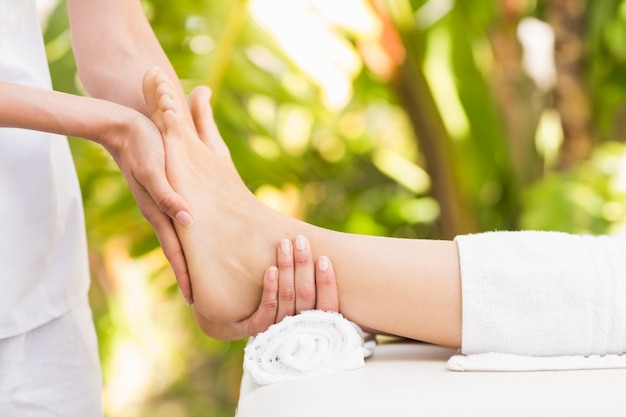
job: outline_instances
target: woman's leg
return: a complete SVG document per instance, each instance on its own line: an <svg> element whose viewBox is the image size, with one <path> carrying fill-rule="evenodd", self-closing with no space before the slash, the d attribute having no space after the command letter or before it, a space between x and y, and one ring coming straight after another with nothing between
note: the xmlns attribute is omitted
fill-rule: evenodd
<svg viewBox="0 0 626 417"><path fill-rule="evenodd" d="M170 82L162 71L150 70L144 80L144 93L153 118L163 133L166 151L166 168L168 177L174 189L183 195L191 206L194 225L177 230L185 253L192 282L196 312L214 321L238 321L249 317L257 308L260 298L264 269L275 262L275 244L283 238L303 234L310 240L314 258L322 253L332 259L337 279L341 313L361 326L383 332L450 346L461 346L461 293L458 251L455 242L377 237L342 233L320 228L275 212L257 200L244 184L235 169L216 130L210 140L201 140L196 131L207 131L201 127L213 121L208 103L191 103L197 128L183 124L182 103L176 102Z"/></svg>

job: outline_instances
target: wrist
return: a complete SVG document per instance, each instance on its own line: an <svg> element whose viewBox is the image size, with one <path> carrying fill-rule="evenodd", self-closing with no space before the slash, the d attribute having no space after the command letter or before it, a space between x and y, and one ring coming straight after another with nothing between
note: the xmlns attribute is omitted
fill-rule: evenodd
<svg viewBox="0 0 626 417"><path fill-rule="evenodd" d="M101 145L116 159L120 154L127 143L128 139L139 136L141 131L146 129L147 124L152 124L150 120L140 113L130 108L126 107L110 102L106 102L108 107L102 114L106 115L100 122L96 136L92 139Z"/></svg>

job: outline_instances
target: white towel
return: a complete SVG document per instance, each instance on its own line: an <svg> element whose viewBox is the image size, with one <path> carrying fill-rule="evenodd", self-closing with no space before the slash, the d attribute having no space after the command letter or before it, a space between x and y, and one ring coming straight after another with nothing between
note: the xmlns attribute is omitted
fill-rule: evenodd
<svg viewBox="0 0 626 417"><path fill-rule="evenodd" d="M622 355L626 352L626 240L624 235L602 236L572 235L554 232L498 232L461 236L455 239L459 247L463 300L462 352L449 360L448 367L454 370L530 370L603 368L626 367L626 361Z"/></svg>
<svg viewBox="0 0 626 417"><path fill-rule="evenodd" d="M357 369L364 365L364 358L372 354L373 347L359 327L338 313L310 310L294 316L289 316L248 341L244 356L244 369L259 385L264 385L307 377Z"/></svg>
<svg viewBox="0 0 626 417"><path fill-rule="evenodd" d="M602 356L598 355L582 356L524 356L502 353L484 353L465 355L460 354L452 356L447 363L447 368L456 371L548 371L571 370L610 369L626 368L626 355L606 355Z"/></svg>

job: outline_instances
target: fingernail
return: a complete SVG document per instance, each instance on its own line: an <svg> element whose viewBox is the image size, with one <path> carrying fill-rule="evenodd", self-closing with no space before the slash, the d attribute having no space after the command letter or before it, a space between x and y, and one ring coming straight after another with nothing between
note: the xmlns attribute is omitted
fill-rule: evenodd
<svg viewBox="0 0 626 417"><path fill-rule="evenodd" d="M302 250L306 249L306 239L304 236L300 235L298 235L297 237L296 235L295 243L296 247L298 250Z"/></svg>
<svg viewBox="0 0 626 417"><path fill-rule="evenodd" d="M185 296L182 290L182 289L179 288L181 294L183 298L185 303L187 306L191 306L193 304L193 300Z"/></svg>
<svg viewBox="0 0 626 417"><path fill-rule="evenodd" d="M277 278L277 271L278 273L277 267L273 266L271 266L268 270L268 279L272 280L276 280Z"/></svg>
<svg viewBox="0 0 626 417"><path fill-rule="evenodd" d="M189 213L183 210L180 210L175 216L176 219L181 225L185 226L189 226L193 223L193 219Z"/></svg>
<svg viewBox="0 0 626 417"><path fill-rule="evenodd" d="M280 248L282 253L288 255L291 253L291 242L287 239L282 239L280 243Z"/></svg>
<svg viewBox="0 0 626 417"><path fill-rule="evenodd" d="M325 256L321 256L318 261L318 266L319 270L324 272L328 270L329 266L329 261L327 257Z"/></svg>

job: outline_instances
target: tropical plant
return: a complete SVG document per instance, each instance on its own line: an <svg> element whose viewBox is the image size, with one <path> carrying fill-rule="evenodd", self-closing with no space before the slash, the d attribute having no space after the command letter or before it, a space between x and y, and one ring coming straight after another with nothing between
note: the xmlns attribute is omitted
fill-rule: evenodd
<svg viewBox="0 0 626 417"><path fill-rule="evenodd" d="M622 0L468 1L438 0L344 0L337 2L318 0L142 1L154 29L187 91L200 84L210 85L215 116L242 178L261 200L279 210L324 227L350 232L416 238L451 238L458 234L488 230L534 228L581 233L609 233L621 228L626 212L626 160L623 143L626 84L626 2ZM99 333L108 414L119 416L232 416L237 399L243 342L223 343L202 336L177 295L175 282L148 224L143 220L110 156L90 142L71 140L83 192L94 281L92 299ZM56 89L81 94L72 56L64 8L60 4L50 18L46 31L47 49Z"/></svg>

